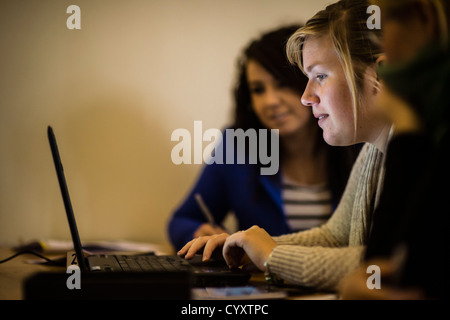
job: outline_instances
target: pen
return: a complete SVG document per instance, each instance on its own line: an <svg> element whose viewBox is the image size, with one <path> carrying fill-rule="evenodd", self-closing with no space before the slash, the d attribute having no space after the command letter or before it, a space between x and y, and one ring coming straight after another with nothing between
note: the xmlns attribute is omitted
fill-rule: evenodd
<svg viewBox="0 0 450 320"><path fill-rule="evenodd" d="M195 198L204 215L209 223L215 228L217 226L213 217L211 213L206 205L203 200L200 194L196 192L195 197Z"/></svg>

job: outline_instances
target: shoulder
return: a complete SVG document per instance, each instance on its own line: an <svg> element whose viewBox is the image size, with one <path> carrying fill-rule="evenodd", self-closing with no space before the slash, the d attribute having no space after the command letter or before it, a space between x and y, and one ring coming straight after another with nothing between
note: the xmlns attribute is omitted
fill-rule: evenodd
<svg viewBox="0 0 450 320"><path fill-rule="evenodd" d="M353 169L353 171L360 171L365 169L363 168L367 168L379 165L381 161L383 158L383 154L378 148L373 145L369 143L365 143L360 152L357 159L356 160Z"/></svg>
<svg viewBox="0 0 450 320"><path fill-rule="evenodd" d="M353 205L354 198L359 189L363 187L368 182L367 179L372 176L374 171L378 171L382 163L383 155L373 144L365 143L360 152L353 166L343 195L336 211L344 208L344 211L349 211Z"/></svg>

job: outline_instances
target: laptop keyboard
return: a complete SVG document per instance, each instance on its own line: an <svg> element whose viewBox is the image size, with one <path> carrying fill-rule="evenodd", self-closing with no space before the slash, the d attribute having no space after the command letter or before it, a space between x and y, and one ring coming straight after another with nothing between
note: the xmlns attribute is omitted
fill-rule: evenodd
<svg viewBox="0 0 450 320"><path fill-rule="evenodd" d="M116 255L115 257L119 263L123 271L186 271L191 269L191 266L186 260L176 256L158 256L154 255L136 256Z"/></svg>

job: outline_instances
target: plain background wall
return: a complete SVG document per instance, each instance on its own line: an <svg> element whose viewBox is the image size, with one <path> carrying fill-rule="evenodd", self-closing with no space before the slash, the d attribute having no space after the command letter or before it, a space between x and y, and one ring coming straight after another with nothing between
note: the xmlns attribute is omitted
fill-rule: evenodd
<svg viewBox="0 0 450 320"><path fill-rule="evenodd" d="M81 237L85 240L114 240L119 239L167 244L166 226L171 213L185 197L201 169L201 165L174 165L171 159L171 150L177 143L170 140L174 129L185 128L192 132L195 119L203 121L203 130L210 128L224 128L231 120L232 108L231 91L235 80L236 60L243 47L262 32L286 24L304 22L331 1L303 0L78 0L65 1L2 0L0 4L0 245L14 245L35 239L71 239L46 134L47 125L52 125L57 137ZM73 3L81 8L81 30L68 30L66 9Z"/></svg>

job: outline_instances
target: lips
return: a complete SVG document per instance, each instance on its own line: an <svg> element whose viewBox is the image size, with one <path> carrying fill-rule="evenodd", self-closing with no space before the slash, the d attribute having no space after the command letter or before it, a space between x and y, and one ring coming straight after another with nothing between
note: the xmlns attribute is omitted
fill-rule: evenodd
<svg viewBox="0 0 450 320"><path fill-rule="evenodd" d="M271 119L276 121L284 119L288 114L287 112L285 112L283 113L275 114L271 115L270 119L271 117Z"/></svg>
<svg viewBox="0 0 450 320"><path fill-rule="evenodd" d="M314 117L318 119L318 124L320 127L323 123L328 118L328 114L314 114Z"/></svg>

